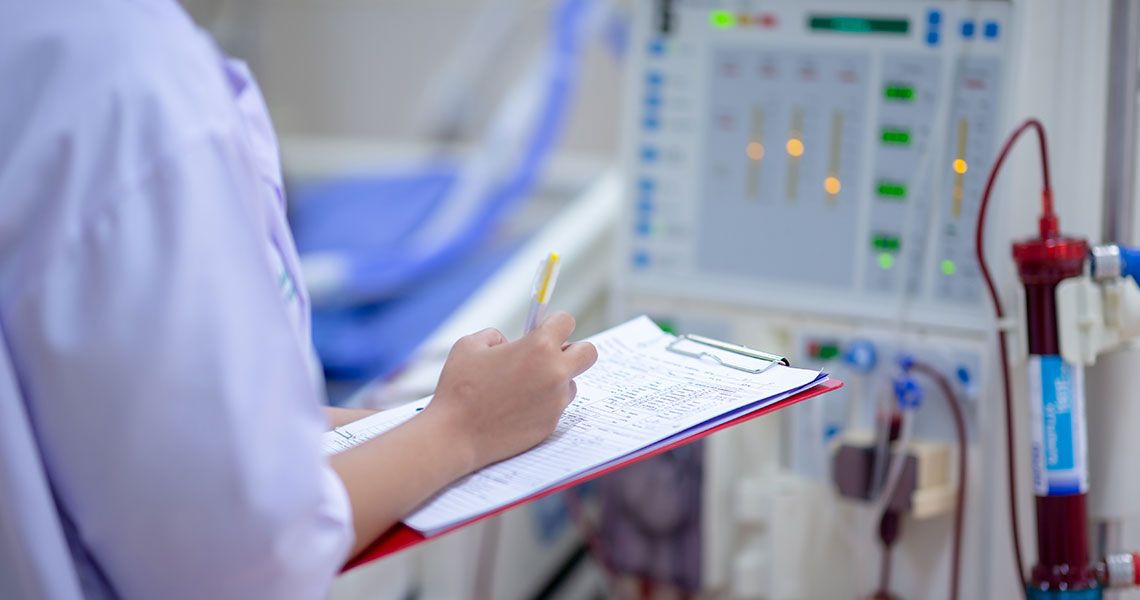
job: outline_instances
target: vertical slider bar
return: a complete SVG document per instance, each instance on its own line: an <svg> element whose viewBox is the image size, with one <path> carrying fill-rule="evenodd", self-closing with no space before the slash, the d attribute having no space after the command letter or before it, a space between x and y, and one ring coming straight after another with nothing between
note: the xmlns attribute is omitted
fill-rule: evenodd
<svg viewBox="0 0 1140 600"><path fill-rule="evenodd" d="M952 214L956 219L961 215L964 177L968 167L965 157L967 143L968 127L968 121L964 118L959 120L957 131L957 144L956 157L952 164L952 167L955 173L952 197Z"/></svg>
<svg viewBox="0 0 1140 600"><path fill-rule="evenodd" d="M843 127L843 113L837 109L832 115L831 140L828 174L824 181L824 188L830 202L834 204L841 189L841 183L839 176Z"/></svg>
<svg viewBox="0 0 1140 600"><path fill-rule="evenodd" d="M763 108L758 105L753 108L751 126L752 135L746 151L749 160L747 190L748 194L751 198L756 199L759 191L759 173L765 150L763 143Z"/></svg>
<svg viewBox="0 0 1140 600"><path fill-rule="evenodd" d="M791 129L786 149L789 156L786 191L788 202L794 202L797 195L799 172L799 161L805 150L802 138L804 117L802 108L797 108L793 111Z"/></svg>

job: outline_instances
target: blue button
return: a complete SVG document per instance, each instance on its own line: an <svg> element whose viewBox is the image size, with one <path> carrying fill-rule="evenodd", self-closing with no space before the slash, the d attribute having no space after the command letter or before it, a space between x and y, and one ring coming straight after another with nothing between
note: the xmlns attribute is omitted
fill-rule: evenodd
<svg viewBox="0 0 1140 600"><path fill-rule="evenodd" d="M1000 24L996 21L987 21L984 26L984 36L988 39L994 40L998 38L1000 33Z"/></svg>
<svg viewBox="0 0 1140 600"><path fill-rule="evenodd" d="M653 117L646 117L643 121L644 128L648 130L654 130L658 129L659 123L657 119Z"/></svg>
<svg viewBox="0 0 1140 600"><path fill-rule="evenodd" d="M653 211L653 204L652 200L648 197L642 197L639 201L637 205L638 209L642 212L647 213Z"/></svg>
<svg viewBox="0 0 1140 600"><path fill-rule="evenodd" d="M859 373L870 373L875 367L877 363L877 350L875 344L867 340L856 340L850 344L843 356L843 361Z"/></svg>
<svg viewBox="0 0 1140 600"><path fill-rule="evenodd" d="M655 186L655 182L651 179L647 178L643 178L640 182L640 189L644 192L652 192Z"/></svg>
<svg viewBox="0 0 1140 600"><path fill-rule="evenodd" d="M648 48L648 52L653 55L657 56L661 56L665 54L666 49L665 44L663 40L654 40L649 43Z"/></svg>
<svg viewBox="0 0 1140 600"><path fill-rule="evenodd" d="M640 221L636 227L636 231L639 235L644 236L649 236L651 231L650 223L647 221Z"/></svg>
<svg viewBox="0 0 1140 600"><path fill-rule="evenodd" d="M968 368L964 366L959 366L956 371L956 375L959 381L964 385L969 385L972 378L970 372Z"/></svg>
<svg viewBox="0 0 1140 600"><path fill-rule="evenodd" d="M657 159L658 153L656 149L652 147L643 147L641 153L643 161L648 162L652 162Z"/></svg>
<svg viewBox="0 0 1140 600"><path fill-rule="evenodd" d="M650 262L650 258L648 253L644 251L636 251L633 256L633 262L634 266L639 267L644 267L648 266Z"/></svg>
<svg viewBox="0 0 1140 600"><path fill-rule="evenodd" d="M938 10L930 10L928 14L928 22L933 25L938 25L941 21L941 12Z"/></svg>
<svg viewBox="0 0 1140 600"><path fill-rule="evenodd" d="M975 33L975 22L972 20L963 20L961 24L961 33L963 38L970 39L974 37Z"/></svg>
<svg viewBox="0 0 1140 600"><path fill-rule="evenodd" d="M909 377L903 377L894 379L893 383L895 394L900 408L904 410L918 409L921 406L923 398L923 393L921 388L913 378Z"/></svg>
<svg viewBox="0 0 1140 600"><path fill-rule="evenodd" d="M663 75L659 72L653 71L647 74L647 83L651 86L659 86L663 83L664 79Z"/></svg>
<svg viewBox="0 0 1140 600"><path fill-rule="evenodd" d="M927 44L931 46L936 46L939 42L939 35L937 31L932 30L928 32L926 40Z"/></svg>
<svg viewBox="0 0 1140 600"><path fill-rule="evenodd" d="M656 107L660 106L661 102L661 97L655 94L651 93L646 96L645 102L647 106L652 107Z"/></svg>

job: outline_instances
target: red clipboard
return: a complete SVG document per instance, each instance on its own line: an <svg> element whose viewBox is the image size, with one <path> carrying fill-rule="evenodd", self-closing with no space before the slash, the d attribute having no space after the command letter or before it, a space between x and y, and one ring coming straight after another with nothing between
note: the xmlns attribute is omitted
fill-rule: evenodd
<svg viewBox="0 0 1140 600"><path fill-rule="evenodd" d="M704 438L716 432L741 424L800 402L839 389L844 385L841 381L832 379L755 411L745 414L706 430L678 440L672 443L612 464L600 470L588 473L532 495L433 535L429 537L400 523L381 536L370 546L346 564L345 571L432 540L522 505L581 484L648 458Z"/></svg>

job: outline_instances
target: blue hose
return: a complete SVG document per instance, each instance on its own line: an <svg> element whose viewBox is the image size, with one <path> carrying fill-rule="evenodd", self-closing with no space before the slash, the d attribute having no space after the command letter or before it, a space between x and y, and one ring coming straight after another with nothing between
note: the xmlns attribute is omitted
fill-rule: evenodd
<svg viewBox="0 0 1140 600"><path fill-rule="evenodd" d="M1121 245L1119 248L1121 260L1122 275L1131 277L1140 283L1140 248L1129 247Z"/></svg>

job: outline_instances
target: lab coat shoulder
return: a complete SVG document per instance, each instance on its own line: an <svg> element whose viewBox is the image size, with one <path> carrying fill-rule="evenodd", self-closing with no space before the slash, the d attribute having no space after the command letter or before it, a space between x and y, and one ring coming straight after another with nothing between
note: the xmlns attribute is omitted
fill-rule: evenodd
<svg viewBox="0 0 1140 600"><path fill-rule="evenodd" d="M229 99L228 83L215 48L173 2L125 2L121 0L43 0L31 3L0 2L0 21L20 24L0 34L0 80L6 92L0 95L0 198L0 257L13 256L17 252L46 256L50 247L77 233L93 216L122 201L128 191L150 175L159 162L185 150L185 146L207 135L241 128L240 116ZM150 201L163 202L166 197L154 196ZM26 239L39 240L33 249Z"/></svg>

